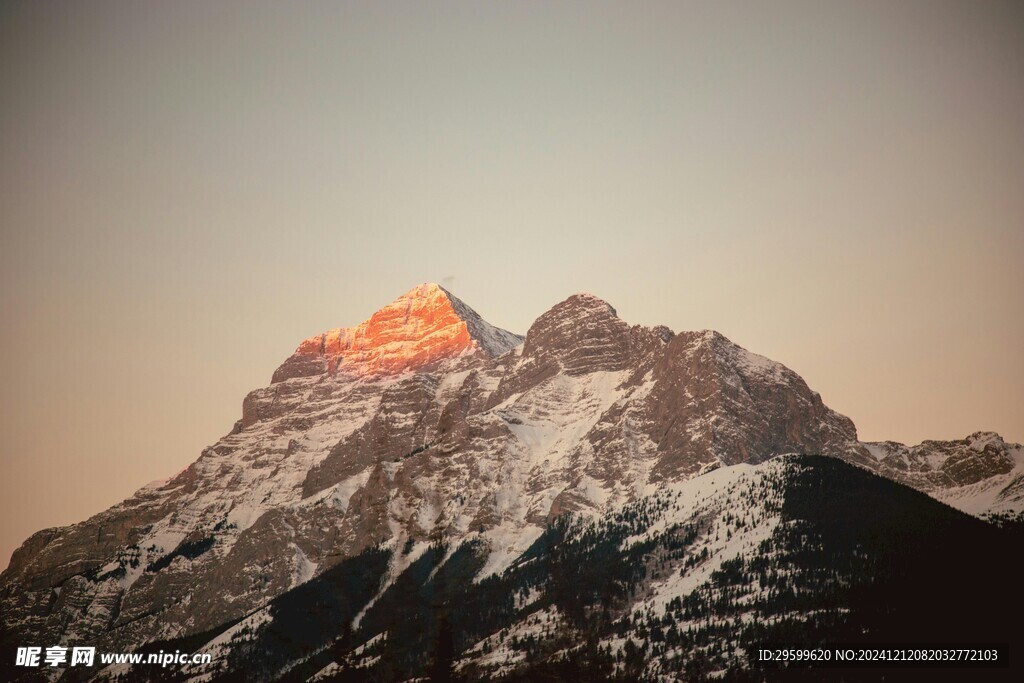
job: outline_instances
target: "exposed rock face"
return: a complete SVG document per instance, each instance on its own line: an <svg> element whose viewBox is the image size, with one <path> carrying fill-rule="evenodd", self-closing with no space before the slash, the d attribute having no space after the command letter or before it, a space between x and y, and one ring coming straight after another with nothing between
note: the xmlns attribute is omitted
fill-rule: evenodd
<svg viewBox="0 0 1024 683"><path fill-rule="evenodd" d="M850 456L857 431L850 420L826 407L818 394L810 390L801 378L783 365L744 350L716 332L677 334L653 374L655 387L649 399L660 432L657 439L661 450L672 452L710 452L726 465L744 462L760 462L781 453L819 453L837 456ZM661 465L665 477L674 477L678 471L692 472L694 465L666 459Z"/></svg>
<svg viewBox="0 0 1024 683"><path fill-rule="evenodd" d="M354 328L340 328L307 340L274 374L272 384L245 397L241 421L181 474L75 526L38 532L17 551L0 579L0 605L8 633L27 642L58 640L95 643L112 651L130 650L145 641L199 632L248 614L272 598L376 544L421 547L430 540L476 538L492 549L481 574L500 572L526 550L553 517L570 510L594 516L612 511L669 482L678 482L723 465L758 463L783 453L815 453L843 458L942 497L972 487L994 491L991 498L971 497L974 513L1022 508L1021 449L988 434L944 445L932 441L911 449L894 444L859 444L853 422L833 411L789 368L747 351L715 332L682 332L627 325L606 302L587 294L573 295L536 319L525 338L493 327L440 286L422 284ZM396 553L388 574L396 577L415 557Z"/></svg>
<svg viewBox="0 0 1024 683"><path fill-rule="evenodd" d="M436 284L421 284L377 312L357 327L334 329L303 341L293 355L274 374L272 381L276 383L290 378L340 372L363 376L391 375L418 369L473 351L481 351L494 358L519 344L522 337L490 325L464 303Z"/></svg>

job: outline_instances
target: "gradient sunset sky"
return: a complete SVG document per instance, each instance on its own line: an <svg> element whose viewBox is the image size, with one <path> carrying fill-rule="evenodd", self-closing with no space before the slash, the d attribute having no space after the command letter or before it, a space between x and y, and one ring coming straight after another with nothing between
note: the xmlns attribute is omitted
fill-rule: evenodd
<svg viewBox="0 0 1024 683"><path fill-rule="evenodd" d="M1024 442L1024 5L1018 2L501 2L260 3L6 2L0 8L0 296L2 319L0 568L30 532L98 513L149 481L173 475L233 426L246 391L268 383L272 372L303 338L329 328L356 324L418 282L439 281L491 322L523 334L538 315L573 292L587 290L609 301L626 321L689 330L711 328L798 371L831 407L853 418L863 440L957 439L982 428Z"/></svg>

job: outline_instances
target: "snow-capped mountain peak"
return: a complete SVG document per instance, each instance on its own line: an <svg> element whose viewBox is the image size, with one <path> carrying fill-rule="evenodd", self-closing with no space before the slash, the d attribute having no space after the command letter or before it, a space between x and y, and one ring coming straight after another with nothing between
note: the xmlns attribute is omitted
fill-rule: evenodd
<svg viewBox="0 0 1024 683"><path fill-rule="evenodd" d="M821 454L903 483L970 513L1015 518L1024 506L1024 448L983 431L959 441L929 441L916 446L859 442L853 421L835 412L790 368L744 349L719 333L628 325L608 303L588 293L573 294L538 317L524 338L491 325L440 285L423 283L353 327L335 329L307 339L274 374L273 383L248 394L235 427L177 476L144 487L129 499L77 525L40 531L25 542L0 578L0 613L16 642L94 642L113 651L127 651L155 639L191 637L219 629L226 642L270 619L282 629L289 623L267 605L289 592L342 579L347 627L377 638L381 619L413 576L433 577L426 567L460 566L455 553L474 558L459 580L486 589L542 562L566 515L631 538L670 504L677 513L663 525L668 538L656 557L635 559L637 569L672 560L690 564L651 576L653 593L638 604L658 614L733 564L732 554L754 552L771 532L786 530L779 505L747 509L737 521L736 502L774 496L802 469L771 463L784 454ZM839 468L825 477L838 486L859 470ZM609 541L602 558L637 546ZM481 647L508 650L493 630ZM359 592L350 593L352 571L367 578ZM528 600L540 583L529 580L519 600Z"/></svg>

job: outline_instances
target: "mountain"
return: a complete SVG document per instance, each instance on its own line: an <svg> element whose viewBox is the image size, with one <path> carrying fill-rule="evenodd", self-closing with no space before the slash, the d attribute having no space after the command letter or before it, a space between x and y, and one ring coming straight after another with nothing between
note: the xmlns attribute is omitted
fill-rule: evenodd
<svg viewBox="0 0 1024 683"><path fill-rule="evenodd" d="M928 493L948 504L971 514L998 519L1011 519L1019 517L1024 509L1024 448L1019 444L1007 444L998 434L991 432L977 432L964 439L953 441L927 441L912 447L890 441L862 444L875 461L868 461L868 467L878 473Z"/></svg>
<svg viewBox="0 0 1024 683"><path fill-rule="evenodd" d="M879 488L882 502L912 494L903 484L1007 528L979 522L916 493L912 518L890 517L894 539L921 524L952 524L993 557L1015 536L1024 501L1024 449L984 432L960 442L926 442L918 446L860 443L852 421L828 408L795 372L711 332L682 332L625 324L609 304L589 294L575 294L538 317L524 338L495 327L443 288L428 283L412 289L356 327L334 329L306 340L273 374L271 385L248 394L235 427L178 476L144 488L122 503L77 525L35 533L14 554L0 581L3 646L41 642L88 643L111 653L185 642L192 651L217 651L222 676L255 667L264 679L301 675L346 676L348 667L383 681L423 673L441 641L454 668L468 676L512 676L545 650L517 645L528 634L554 634L550 648L581 633L595 649L574 657L624 673L625 641L649 643L642 656L630 655L632 673L655 676L673 657L654 654L649 627L633 631L636 611L683 624L649 600L668 589L668 600L697 600L744 553L765 566L796 553L784 511L806 498L805 471L818 472L837 491L848 480ZM819 596L829 561L853 573L862 551L832 523L815 532L840 549L808 569L814 596L779 607L776 592L764 598L769 608L806 621L817 600L839 615L859 594ZM741 638L715 629L720 646L708 666L742 667ZM957 563L930 566L928 581L958 582ZM897 542L879 542L868 561L891 564ZM610 565L589 575L575 564L597 558ZM547 651L543 661L562 661L575 649ZM850 630L876 621L845 616ZM825 455L831 460L793 458L787 454ZM878 581L897 580L887 564Z"/></svg>

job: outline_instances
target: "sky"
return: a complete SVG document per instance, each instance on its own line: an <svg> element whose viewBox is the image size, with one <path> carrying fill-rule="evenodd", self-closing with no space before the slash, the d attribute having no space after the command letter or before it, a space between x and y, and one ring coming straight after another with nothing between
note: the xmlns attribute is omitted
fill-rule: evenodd
<svg viewBox="0 0 1024 683"><path fill-rule="evenodd" d="M232 427L247 391L268 384L272 371L302 339L332 327L354 325L419 282L438 281L496 325L521 333L544 311L574 292L589 291L610 302L627 322L686 330L713 329L798 371L831 407L852 418L864 440L953 439L984 429L1024 442L1024 11L1015 2L542 2L320 3L236 2L83 2L5 2L0 9L0 463L0 567L35 529L77 522L119 501L147 482L176 474Z"/></svg>

